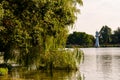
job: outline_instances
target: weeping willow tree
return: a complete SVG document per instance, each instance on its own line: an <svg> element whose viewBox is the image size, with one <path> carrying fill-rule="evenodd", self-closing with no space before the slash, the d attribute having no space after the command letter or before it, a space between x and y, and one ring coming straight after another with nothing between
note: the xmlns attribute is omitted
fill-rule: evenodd
<svg viewBox="0 0 120 80"><path fill-rule="evenodd" d="M34 65L38 66L43 63L47 63L44 61L46 60L46 56L49 58L53 51L55 51L59 49L64 48L66 41L68 31L68 27L72 26L74 23L76 19L75 13L79 12L78 11L77 7L76 9L76 4L78 4L82 5L82 1L80 0L1 0L0 3L0 15L2 15L2 17L0 17L0 44L1 46L0 47L1 51L4 51L4 59L6 63L9 60L14 60L18 62L23 65L28 66L35 64Z"/></svg>

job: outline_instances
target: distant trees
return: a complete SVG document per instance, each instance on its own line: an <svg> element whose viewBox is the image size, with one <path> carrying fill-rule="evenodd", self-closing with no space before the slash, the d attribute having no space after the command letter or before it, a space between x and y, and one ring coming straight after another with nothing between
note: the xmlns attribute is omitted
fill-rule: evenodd
<svg viewBox="0 0 120 80"><path fill-rule="evenodd" d="M118 27L118 29L114 31L114 32L111 37L112 39L112 43L115 44L120 44L120 27Z"/></svg>
<svg viewBox="0 0 120 80"><path fill-rule="evenodd" d="M107 45L112 44L110 45L115 44L120 44L120 27L118 27L118 29L114 31L113 32L112 34L112 29L111 28L107 26L103 26L100 31L100 44L106 45L109 44Z"/></svg>
<svg viewBox="0 0 120 80"><path fill-rule="evenodd" d="M87 34L84 32L73 32L71 35L70 33L67 39L67 45L74 45L87 46L91 46L92 45L93 47L94 43L94 37L91 35Z"/></svg>
<svg viewBox="0 0 120 80"><path fill-rule="evenodd" d="M111 28L110 28L106 25L102 27L99 33L100 33L100 44L109 44L111 41L111 34L112 36Z"/></svg>
<svg viewBox="0 0 120 80"><path fill-rule="evenodd" d="M118 29L114 31L113 32L112 34L112 29L106 25L102 27L99 32L100 35L99 39L101 47L102 46L108 46L106 45L111 46L109 45L113 46L111 45L116 46L114 45L119 46L120 42L120 27L118 27ZM84 47L94 46L95 42L95 40L94 36L87 34L84 32L73 32L71 35L70 33L67 39L67 45L79 45L83 47L86 46Z"/></svg>

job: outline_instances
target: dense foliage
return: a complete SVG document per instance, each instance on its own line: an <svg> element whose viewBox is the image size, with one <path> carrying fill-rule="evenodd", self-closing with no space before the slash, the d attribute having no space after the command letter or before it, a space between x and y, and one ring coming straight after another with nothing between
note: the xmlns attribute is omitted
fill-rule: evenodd
<svg viewBox="0 0 120 80"><path fill-rule="evenodd" d="M118 27L118 29L114 31L114 32L111 37L112 39L112 43L115 44L120 44L120 27Z"/></svg>
<svg viewBox="0 0 120 80"><path fill-rule="evenodd" d="M100 45L105 46L119 46L120 42L120 30L119 26L118 29L114 31L113 32L112 34L112 29L106 25L107 26L103 26L100 31L99 34L100 32Z"/></svg>
<svg viewBox="0 0 120 80"><path fill-rule="evenodd" d="M107 26L103 26L100 31L100 44L107 44L111 42L111 37L112 31L111 33L111 28L110 28Z"/></svg>
<svg viewBox="0 0 120 80"><path fill-rule="evenodd" d="M8 73L8 69L6 68L0 68L0 76L7 75Z"/></svg>
<svg viewBox="0 0 120 80"><path fill-rule="evenodd" d="M120 28L118 26L118 29L114 31L113 32L112 34L112 29L111 28L107 26L103 26L100 31L100 44L105 45L109 44L107 45L112 44L120 44Z"/></svg>
<svg viewBox="0 0 120 80"><path fill-rule="evenodd" d="M89 46L93 46L94 44L94 40L95 42L94 36L87 34L84 32L73 32L71 35L70 33L67 39L67 45L74 45L87 46L85 47Z"/></svg>
<svg viewBox="0 0 120 80"><path fill-rule="evenodd" d="M72 26L76 19L75 13L79 11L78 10L76 7L76 4L81 4L82 6L82 1L80 0L0 0L0 51L3 51L4 53L4 59L6 62L10 59L13 59L21 64L29 66L34 64L38 66L41 61L40 57L49 53L53 50L64 47L64 46L66 42L68 27Z"/></svg>

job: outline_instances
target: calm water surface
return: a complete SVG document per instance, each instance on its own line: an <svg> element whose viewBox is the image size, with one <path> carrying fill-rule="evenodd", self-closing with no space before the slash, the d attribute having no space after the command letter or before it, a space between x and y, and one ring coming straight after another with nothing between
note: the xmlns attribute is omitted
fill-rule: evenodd
<svg viewBox="0 0 120 80"><path fill-rule="evenodd" d="M85 55L83 64L81 64L80 69L81 75L84 75L84 80L120 80L120 48L82 48L83 52L84 50Z"/></svg>
<svg viewBox="0 0 120 80"><path fill-rule="evenodd" d="M83 63L78 67L80 67L79 71L75 72L59 71L29 71L17 69L13 70L9 75L4 76L0 76L0 80L120 80L120 48L81 48L82 51L83 49L84 54L85 54Z"/></svg>

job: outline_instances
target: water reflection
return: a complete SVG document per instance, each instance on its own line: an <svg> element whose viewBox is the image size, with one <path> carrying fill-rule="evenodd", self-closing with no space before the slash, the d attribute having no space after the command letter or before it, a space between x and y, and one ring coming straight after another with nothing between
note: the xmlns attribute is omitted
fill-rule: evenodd
<svg viewBox="0 0 120 80"><path fill-rule="evenodd" d="M85 58L84 62L81 66L80 71L81 69L81 75L82 73L85 77L85 80L120 80L120 49L118 48L82 48L82 50L83 50L85 54Z"/></svg>
<svg viewBox="0 0 120 80"><path fill-rule="evenodd" d="M16 69L10 73L10 75L4 77L0 77L0 80L83 80L79 71L76 72L76 71L69 72L69 71L58 70L56 71L57 70L53 71L32 71L22 70Z"/></svg>
<svg viewBox="0 0 120 80"><path fill-rule="evenodd" d="M65 71L59 71L61 70L57 71L28 71L25 69L19 70L21 69L16 69L11 72L10 75L7 75L3 77L0 77L0 80L120 80L120 48L82 48L82 49L84 52L85 53L84 60L83 64L80 65L80 71L71 71L73 72Z"/></svg>
<svg viewBox="0 0 120 80"><path fill-rule="evenodd" d="M110 79L108 80L110 80L112 75L111 72L112 74L112 56L110 55L100 55L98 56L97 54L97 72L101 75L103 76L104 80Z"/></svg>

